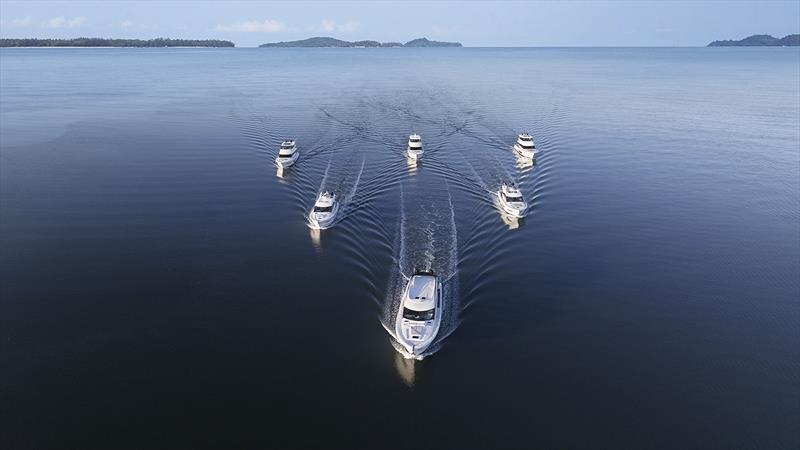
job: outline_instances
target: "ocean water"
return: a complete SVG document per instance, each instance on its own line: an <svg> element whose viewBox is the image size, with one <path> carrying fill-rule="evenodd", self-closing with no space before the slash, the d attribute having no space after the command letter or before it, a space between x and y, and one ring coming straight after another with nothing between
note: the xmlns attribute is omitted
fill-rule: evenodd
<svg viewBox="0 0 800 450"><path fill-rule="evenodd" d="M0 50L0 405L0 448L49 448L577 448L798 448L800 415L800 51L790 48L575 49L4 49ZM423 361L406 360L396 351L390 331L405 277L424 265L445 279L445 317L440 339ZM310 231L304 218L319 191L328 189L343 198L342 217L330 230ZM493 201L502 180L517 181L532 209L521 222L502 217ZM531 131L542 154L533 165L517 159L509 148L522 131ZM278 175L273 160L281 140L295 137L301 156L296 166ZM421 134L426 152L420 165L409 164L402 153L410 132Z"/></svg>

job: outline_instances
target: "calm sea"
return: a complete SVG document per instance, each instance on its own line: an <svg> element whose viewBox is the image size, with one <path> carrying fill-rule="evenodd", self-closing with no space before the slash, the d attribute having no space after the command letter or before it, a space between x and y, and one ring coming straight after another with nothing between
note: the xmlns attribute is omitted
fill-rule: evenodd
<svg viewBox="0 0 800 450"><path fill-rule="evenodd" d="M101 449L258 448L619 448L798 448L800 415L800 52L795 48L577 49L4 49L0 51L0 369L0 447ZM404 279L419 267L432 267L445 281L445 316L439 342L422 362L406 360L396 351L390 333ZM342 218L332 229L313 233L304 217L320 190L333 190L342 200ZM502 180L516 181L533 208L521 222L502 218L493 201ZM532 133L542 153L533 166L517 159L509 148L523 130ZM273 162L280 141L295 138L301 155L297 165L279 176ZM420 133L427 153L416 167L402 153L411 132Z"/></svg>

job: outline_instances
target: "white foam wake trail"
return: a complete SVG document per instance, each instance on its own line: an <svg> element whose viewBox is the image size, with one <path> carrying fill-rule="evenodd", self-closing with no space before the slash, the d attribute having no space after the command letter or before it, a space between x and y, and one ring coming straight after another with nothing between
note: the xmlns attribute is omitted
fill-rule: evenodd
<svg viewBox="0 0 800 450"><path fill-rule="evenodd" d="M487 192L491 192L491 190L480 175L479 175L474 167L469 160L462 156L464 161L470 169L474 176L475 180L483 190Z"/></svg>
<svg viewBox="0 0 800 450"><path fill-rule="evenodd" d="M401 184L400 193L400 216L398 222L398 228L393 246L396 251L392 256L394 264L394 267L390 270L385 299L383 303L383 313L381 319L381 324L393 338L395 337L394 328L394 322L396 314L399 308L399 303L404 281L408 279L403 272L403 263L406 258L405 225L406 219L404 201L404 190Z"/></svg>
<svg viewBox="0 0 800 450"><path fill-rule="evenodd" d="M362 160L362 164L360 169L354 181L354 183L350 191L344 200L349 204L354 198L356 194L359 183L364 170L365 164L365 160Z"/></svg>
<svg viewBox="0 0 800 450"><path fill-rule="evenodd" d="M458 241L456 224L455 219L455 210L452 198L452 193L449 187L449 183L445 180L448 197L448 203L450 211L450 231L451 238L448 259L448 264L446 276L442 276L443 300L446 307L443 313L442 325L438 335L434 344L430 347L425 356L430 355L438 351L441 347L443 340L446 338L457 328L460 315L460 294L458 274Z"/></svg>
<svg viewBox="0 0 800 450"><path fill-rule="evenodd" d="M334 153L332 152L330 158L329 156L329 161L326 168L321 181L319 189L319 192L322 192L325 187L330 169L332 164Z"/></svg>
<svg viewBox="0 0 800 450"><path fill-rule="evenodd" d="M496 153L492 151L492 157L494 158L496 166L497 167L503 172L504 180L502 181L509 182L516 182L516 180L511 175L506 168L500 161Z"/></svg>
<svg viewBox="0 0 800 450"><path fill-rule="evenodd" d="M455 220L455 211L452 199L452 194L446 178L444 178L448 197L448 201L450 212L451 239L449 253L449 265L447 277L445 281L449 280L455 276L457 272L458 262L458 245L457 230Z"/></svg>
<svg viewBox="0 0 800 450"><path fill-rule="evenodd" d="M435 238L435 233L432 224L428 223L425 229L425 234L427 238L425 248L423 255L424 260L422 269L428 270L432 268L435 260L435 253L434 255L436 239Z"/></svg>
<svg viewBox="0 0 800 450"><path fill-rule="evenodd" d="M400 196L400 203L401 207L400 211L399 236L399 249L397 263L401 274L405 278L409 278L403 273L404 267L404 263L406 259L406 235L405 237L406 219L404 197L404 190L401 185Z"/></svg>

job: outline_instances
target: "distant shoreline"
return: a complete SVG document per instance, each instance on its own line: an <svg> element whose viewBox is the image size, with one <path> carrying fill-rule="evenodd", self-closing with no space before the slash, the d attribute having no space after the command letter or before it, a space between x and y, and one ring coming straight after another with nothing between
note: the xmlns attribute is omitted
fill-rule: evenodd
<svg viewBox="0 0 800 450"><path fill-rule="evenodd" d="M783 48L793 48L793 45L720 45L716 46L704 45L696 45L692 46L473 46L451 47L427 47L431 48L437 48L492 49L675 49L728 48L772 49ZM152 47L136 46L13 46L0 46L0 49L103 49L222 49L229 50L258 49L263 47L256 46L238 47L186 46ZM275 49L279 48L286 49L351 49L355 50L370 49L400 49L408 47L268 47Z"/></svg>
<svg viewBox="0 0 800 450"><path fill-rule="evenodd" d="M234 43L226 40L208 39L180 39L164 38L146 39L90 38L81 37L69 39L29 38L0 38L0 48L237 48ZM449 42L429 40L423 37L406 42L380 42L371 40L353 41L346 41L330 37L314 37L301 40L267 43L252 47L237 47L241 48L464 48L460 42ZM473 46L467 48L691 48L714 47L791 47L800 46L800 34L791 34L779 39L767 34L763 35L754 35L738 40L716 40L704 46L546 46L493 46L489 47Z"/></svg>
<svg viewBox="0 0 800 450"><path fill-rule="evenodd" d="M121 46L0 46L0 48L7 49L12 49L16 48L23 49L34 49L38 48L45 49L181 49L204 48L214 49L247 48L258 48L256 47L223 47L201 46L175 46L155 47L133 46L129 46L125 47Z"/></svg>
<svg viewBox="0 0 800 450"><path fill-rule="evenodd" d="M463 47L460 42L446 42L429 40L425 37L412 40L404 43L396 42L380 42L372 40L350 41L346 41L329 37L314 37L301 40L267 43L259 45L259 48L407 48L411 47L416 48L444 47L457 48Z"/></svg>

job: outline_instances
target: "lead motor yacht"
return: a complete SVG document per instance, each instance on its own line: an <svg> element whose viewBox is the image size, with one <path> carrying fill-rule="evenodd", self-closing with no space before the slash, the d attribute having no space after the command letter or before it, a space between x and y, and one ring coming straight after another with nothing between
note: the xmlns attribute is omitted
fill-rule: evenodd
<svg viewBox="0 0 800 450"><path fill-rule="evenodd" d="M335 220L339 209L339 203L336 199L335 194L325 191L320 193L308 217L309 221L309 226L316 229L324 229L330 227Z"/></svg>
<svg viewBox="0 0 800 450"><path fill-rule="evenodd" d="M518 135L518 139L513 148L517 153L526 158L533 158L537 155L537 150L535 147L532 136L528 133L523 133Z"/></svg>
<svg viewBox="0 0 800 450"><path fill-rule="evenodd" d="M281 145L277 156L275 161L279 168L281 169L289 167L294 164L297 160L299 156L294 140L284 140Z"/></svg>
<svg viewBox="0 0 800 450"><path fill-rule="evenodd" d="M421 138L418 134L414 133L410 135L408 143L407 152L408 156L413 160L421 159L423 152Z"/></svg>
<svg viewBox="0 0 800 450"><path fill-rule="evenodd" d="M503 211L510 216L519 218L523 217L527 211L527 205L523 198L522 194L518 187L513 183L503 183L499 192L498 193L499 204Z"/></svg>
<svg viewBox="0 0 800 450"><path fill-rule="evenodd" d="M406 352L405 356L409 358L422 359L424 353L435 340L442 321L442 290L439 278L431 271L416 270L403 292L396 319L395 332L396 339Z"/></svg>

